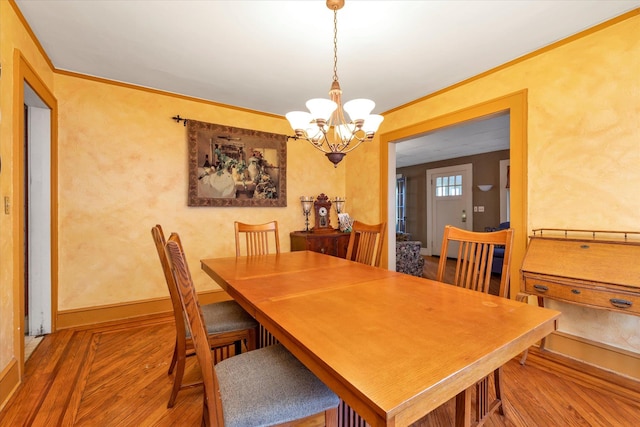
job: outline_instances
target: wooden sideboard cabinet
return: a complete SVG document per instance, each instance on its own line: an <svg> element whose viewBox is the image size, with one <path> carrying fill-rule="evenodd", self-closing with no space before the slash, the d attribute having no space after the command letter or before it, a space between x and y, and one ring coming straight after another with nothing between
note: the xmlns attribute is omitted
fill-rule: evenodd
<svg viewBox="0 0 640 427"><path fill-rule="evenodd" d="M347 250L349 241L350 233L344 233L337 230L336 231L327 233L319 233L315 234L311 232L299 231L290 232L291 251L295 251L308 250L335 256L342 258L346 257Z"/></svg>
<svg viewBox="0 0 640 427"><path fill-rule="evenodd" d="M521 267L523 293L537 296L539 304L543 305L543 299L548 298L589 307L631 314L640 316L640 233L574 230L538 229L531 238Z"/></svg>

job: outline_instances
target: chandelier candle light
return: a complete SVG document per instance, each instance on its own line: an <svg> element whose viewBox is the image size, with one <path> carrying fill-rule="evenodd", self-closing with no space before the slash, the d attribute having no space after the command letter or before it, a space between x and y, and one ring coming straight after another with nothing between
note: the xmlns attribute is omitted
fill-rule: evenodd
<svg viewBox="0 0 640 427"><path fill-rule="evenodd" d="M337 74L337 11L344 6L345 0L326 0L326 6L334 12L334 56L333 81L329 93L330 99L318 98L307 100L306 105L310 112L296 111L287 113L286 117L295 132L294 139L302 139L308 141L316 148L325 153L327 157L336 167L346 154L356 148L363 142L367 140L372 140L383 119L382 115L370 114L376 104L372 100L364 99L356 99L346 102L343 107L341 101L341 90ZM352 121L347 121L344 114L345 110Z"/></svg>

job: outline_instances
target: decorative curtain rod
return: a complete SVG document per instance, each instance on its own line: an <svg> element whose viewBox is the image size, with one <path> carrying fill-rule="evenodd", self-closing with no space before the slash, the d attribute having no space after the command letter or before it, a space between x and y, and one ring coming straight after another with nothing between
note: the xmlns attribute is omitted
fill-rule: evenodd
<svg viewBox="0 0 640 427"><path fill-rule="evenodd" d="M187 123L190 119L180 117L179 113L178 115L175 116L170 119L174 120L177 123L183 122L183 126L187 126ZM284 135L287 139L296 139L294 140L300 139L296 136ZM232 139L231 137L227 136L218 136L218 138L225 139L227 139L227 141L231 141ZM281 135L283 134L278 134Z"/></svg>
<svg viewBox="0 0 640 427"><path fill-rule="evenodd" d="M170 119L174 120L177 123L183 122L183 126L186 126L187 123L190 119L180 117L179 113L178 115L175 116ZM293 139L295 140L300 139L296 136L284 135L285 136L289 139Z"/></svg>
<svg viewBox="0 0 640 427"><path fill-rule="evenodd" d="M171 118L176 121L176 123L184 122L183 125L184 126L186 126L187 122L190 119L182 118L178 115L175 116Z"/></svg>

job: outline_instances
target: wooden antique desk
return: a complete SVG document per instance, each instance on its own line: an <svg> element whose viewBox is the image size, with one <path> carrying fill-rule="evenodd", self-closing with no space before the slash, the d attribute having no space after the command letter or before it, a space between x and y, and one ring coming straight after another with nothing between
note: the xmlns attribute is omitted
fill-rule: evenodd
<svg viewBox="0 0 640 427"><path fill-rule="evenodd" d="M568 229L535 229L530 239L521 269L523 295L533 295L537 297L539 306L544 306L544 299L551 299L596 309L600 309L640 316L640 232L578 230ZM545 349L546 339L540 342L540 349Z"/></svg>
<svg viewBox="0 0 640 427"><path fill-rule="evenodd" d="M555 330L559 312L513 301L309 251L300 251L255 257L204 259L201 267L290 351L372 426L403 426L411 424L450 399L457 396L456 426L470 425L470 387L539 340Z"/></svg>
<svg viewBox="0 0 640 427"><path fill-rule="evenodd" d="M291 251L298 251L307 250L335 256L342 258L346 257L347 250L349 242L350 234L336 230L328 233L317 233L301 231L295 231L290 233L290 237Z"/></svg>
<svg viewBox="0 0 640 427"><path fill-rule="evenodd" d="M640 315L640 232L617 232L580 230L536 229L531 237L521 269L525 293L538 296L541 306L543 297L585 306L636 315Z"/></svg>

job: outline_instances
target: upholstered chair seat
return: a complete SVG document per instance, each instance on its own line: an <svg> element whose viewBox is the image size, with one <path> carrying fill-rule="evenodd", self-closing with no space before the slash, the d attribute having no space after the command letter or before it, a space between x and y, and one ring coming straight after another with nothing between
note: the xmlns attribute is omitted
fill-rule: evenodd
<svg viewBox="0 0 640 427"><path fill-rule="evenodd" d="M234 300L216 302L215 304L205 304L201 306L208 334L214 334L232 331L238 331L255 328L258 323ZM185 318L185 332L187 338L192 338Z"/></svg>
<svg viewBox="0 0 640 427"><path fill-rule="evenodd" d="M245 353L222 361L214 366L219 385L225 424L226 427L263 426L278 424L301 419L337 407L339 403L339 398L287 350L280 343L271 346Z"/></svg>

